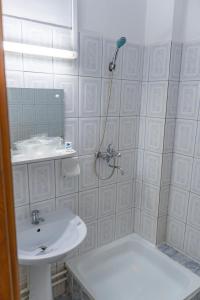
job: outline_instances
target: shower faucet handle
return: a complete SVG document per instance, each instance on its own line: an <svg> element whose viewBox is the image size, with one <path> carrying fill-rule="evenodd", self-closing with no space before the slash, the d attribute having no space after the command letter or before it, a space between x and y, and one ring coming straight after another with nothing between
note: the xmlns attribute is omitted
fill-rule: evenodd
<svg viewBox="0 0 200 300"><path fill-rule="evenodd" d="M107 153L109 153L111 157L121 157L121 153L116 151L114 148L113 146L112 148L112 144L109 144L107 148Z"/></svg>
<svg viewBox="0 0 200 300"><path fill-rule="evenodd" d="M113 151L112 144L110 143L107 148L107 152L109 153L113 153L111 152Z"/></svg>

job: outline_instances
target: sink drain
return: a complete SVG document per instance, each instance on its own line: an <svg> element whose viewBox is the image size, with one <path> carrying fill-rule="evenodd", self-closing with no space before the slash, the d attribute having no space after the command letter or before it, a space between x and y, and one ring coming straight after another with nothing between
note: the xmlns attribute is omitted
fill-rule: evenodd
<svg viewBox="0 0 200 300"><path fill-rule="evenodd" d="M39 248L43 251L45 251L47 248L47 246L40 246Z"/></svg>

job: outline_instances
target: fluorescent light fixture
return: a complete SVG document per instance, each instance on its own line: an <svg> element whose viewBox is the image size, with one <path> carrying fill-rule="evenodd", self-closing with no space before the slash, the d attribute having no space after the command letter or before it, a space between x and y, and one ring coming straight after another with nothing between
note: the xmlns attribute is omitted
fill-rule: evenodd
<svg viewBox="0 0 200 300"><path fill-rule="evenodd" d="M5 51L9 52L26 54L33 55L49 57L52 57L66 59L76 59L77 57L77 52L75 51L66 50L62 49L51 48L40 46L26 44L13 42L4 41L3 43L3 47Z"/></svg>

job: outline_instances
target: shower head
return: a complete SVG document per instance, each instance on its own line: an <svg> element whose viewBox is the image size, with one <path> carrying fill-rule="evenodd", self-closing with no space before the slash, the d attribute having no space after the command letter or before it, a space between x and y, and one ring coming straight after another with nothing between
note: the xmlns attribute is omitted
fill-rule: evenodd
<svg viewBox="0 0 200 300"><path fill-rule="evenodd" d="M126 37L120 37L122 38L118 39L116 43L117 49L119 49L123 46L125 45L126 41Z"/></svg>
<svg viewBox="0 0 200 300"><path fill-rule="evenodd" d="M125 37L121 37L121 38L117 40L116 45L116 49L112 62L110 62L109 67L109 71L111 72L115 70L117 57L118 55L119 49L124 46L126 42L126 38Z"/></svg>

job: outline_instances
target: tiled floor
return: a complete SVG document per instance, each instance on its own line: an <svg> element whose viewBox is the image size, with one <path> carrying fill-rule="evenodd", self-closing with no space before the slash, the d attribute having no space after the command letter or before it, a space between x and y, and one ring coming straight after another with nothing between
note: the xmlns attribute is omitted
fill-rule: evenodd
<svg viewBox="0 0 200 300"><path fill-rule="evenodd" d="M161 251L174 260L178 262L182 265L191 270L191 271L199 276L200 276L200 264L194 261L188 257L184 255L168 245L164 243L165 244L162 244L157 248Z"/></svg>

